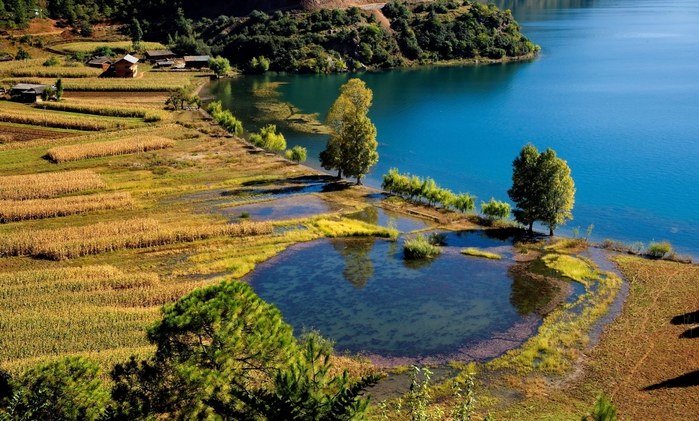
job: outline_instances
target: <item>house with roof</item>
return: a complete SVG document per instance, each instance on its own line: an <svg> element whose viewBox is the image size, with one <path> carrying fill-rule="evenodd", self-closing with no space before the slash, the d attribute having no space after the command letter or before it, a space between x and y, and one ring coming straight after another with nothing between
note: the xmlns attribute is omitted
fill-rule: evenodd
<svg viewBox="0 0 699 421"><path fill-rule="evenodd" d="M146 59L152 62L157 62L167 60L173 60L177 57L171 50L150 50L145 52Z"/></svg>
<svg viewBox="0 0 699 421"><path fill-rule="evenodd" d="M119 59L112 64L116 77L125 78L133 78L137 76L138 70L138 64L137 66L138 59L128 54L123 57Z"/></svg>
<svg viewBox="0 0 699 421"><path fill-rule="evenodd" d="M113 64L113 60L106 56L93 56L86 64L90 67L100 68L104 71L108 70L111 65Z"/></svg>
<svg viewBox="0 0 699 421"><path fill-rule="evenodd" d="M56 90L56 87L52 85L35 84L25 83L18 83L11 88L9 93L13 100L27 103L42 102L42 93L47 87L51 89L53 94Z"/></svg>
<svg viewBox="0 0 699 421"><path fill-rule="evenodd" d="M185 64L185 68L195 68L200 69L208 66L208 63L211 56L205 55L203 56L185 56L184 59Z"/></svg>

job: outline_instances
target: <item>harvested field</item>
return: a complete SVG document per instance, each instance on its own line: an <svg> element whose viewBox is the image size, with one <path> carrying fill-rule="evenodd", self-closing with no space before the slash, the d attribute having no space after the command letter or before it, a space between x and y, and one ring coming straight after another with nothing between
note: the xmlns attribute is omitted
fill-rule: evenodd
<svg viewBox="0 0 699 421"><path fill-rule="evenodd" d="M4 122L71 129L93 131L122 128L132 125L126 120L121 121L103 117L92 117L55 111L49 111L12 103L3 103L0 107L0 121Z"/></svg>
<svg viewBox="0 0 699 421"><path fill-rule="evenodd" d="M175 142L173 140L159 137L151 137L142 136L138 137L105 142L100 142L56 147L48 150L47 155L50 159L57 163L61 163L99 157L111 156L143 152L168 148L174 146Z"/></svg>
<svg viewBox="0 0 699 421"><path fill-rule="evenodd" d="M189 86L191 82L191 75L182 73L153 73L143 72L139 78L67 78L63 79L64 89L67 91L129 91L131 92L150 91L160 92L174 90ZM32 83L51 84L55 83L55 79L40 78L29 78L23 81Z"/></svg>
<svg viewBox="0 0 699 421"><path fill-rule="evenodd" d="M164 110L160 110L137 108L130 108L106 106L102 104L83 104L60 102L48 102L35 106L38 108L60 111L64 111L84 114L88 114L104 116L118 117L142 118L148 122L159 121L166 117L168 113Z"/></svg>
<svg viewBox="0 0 699 421"><path fill-rule="evenodd" d="M4 223L13 222L30 219L38 219L63 216L101 210L130 208L134 203L129 193L106 193L81 196L74 196L52 199L37 199L20 201L8 200L0 200L0 222Z"/></svg>
<svg viewBox="0 0 699 421"><path fill-rule="evenodd" d="M6 236L0 240L0 256L31 255L57 260L70 259L123 249L134 249L165 245L175 243L190 242L220 236L237 237L269 234L273 232L273 226L268 223L259 223L255 222L225 225L208 225L193 227L161 227L159 223L152 219L133 219L106 224L101 223L79 227L69 227L56 230L20 231Z"/></svg>
<svg viewBox="0 0 699 421"><path fill-rule="evenodd" d="M65 131L58 129L42 129L34 126L9 123L0 123L0 132L2 132L0 139L0 144L14 142L22 142L40 138L51 139L70 136L75 131Z"/></svg>
<svg viewBox="0 0 699 421"><path fill-rule="evenodd" d="M52 78L84 78L97 77L102 73L102 69L81 66L77 67L70 67L58 66L46 67L40 64L39 66L23 67L12 69L7 72L10 77L20 78L25 77Z"/></svg>
<svg viewBox="0 0 699 421"><path fill-rule="evenodd" d="M89 170L80 170L76 171L45 173L30 175L21 175L0 177L0 200L23 200L41 198L46 198L58 195L96 189L104 188L105 184L103 179L93 171Z"/></svg>

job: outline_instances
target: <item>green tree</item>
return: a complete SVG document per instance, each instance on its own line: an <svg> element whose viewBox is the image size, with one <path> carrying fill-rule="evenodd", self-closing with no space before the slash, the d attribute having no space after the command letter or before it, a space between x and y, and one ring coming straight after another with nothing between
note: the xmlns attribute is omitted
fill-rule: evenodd
<svg viewBox="0 0 699 421"><path fill-rule="evenodd" d="M568 220L573 220L572 211L575 191L573 179L570 174L570 169L565 161L557 157L554 151L549 148L540 155L537 166L538 170L539 185L542 189L538 212L539 218L544 226L549 227L551 237L557 227L564 224Z"/></svg>
<svg viewBox="0 0 699 421"><path fill-rule="evenodd" d="M519 155L513 162L512 188L507 191L508 195L516 207L512 212L516 221L528 227L529 233L533 233L533 223L539 219L538 211L541 200L541 192L542 190L538 184L538 175L537 166L539 155L538 150L530 143L522 148Z"/></svg>
<svg viewBox="0 0 699 421"><path fill-rule="evenodd" d="M32 58L30 54L25 50L21 47L18 50L18 51L15 56L15 60L25 60L30 59Z"/></svg>
<svg viewBox="0 0 699 421"><path fill-rule="evenodd" d="M602 393L598 398L596 403L590 416L583 416L581 421L586 421L592 419L592 421L617 421L617 410L610 400Z"/></svg>
<svg viewBox="0 0 699 421"><path fill-rule="evenodd" d="M18 380L18 386L19 392L17 401L13 408L17 419L24 419L19 414L30 414L31 419L44 420L96 420L103 414L109 401L109 390L104 387L99 376L99 367L84 357L76 356L53 361L39 365L25 372Z"/></svg>
<svg viewBox="0 0 699 421"><path fill-rule="evenodd" d="M61 78L58 78L55 85L56 87L56 99L60 101L62 99L64 91L64 88L63 83Z"/></svg>
<svg viewBox="0 0 699 421"><path fill-rule="evenodd" d="M493 198L488 202L481 202L481 213L487 217L490 221L499 220L507 220L510 215L510 207L509 203L498 201Z"/></svg>
<svg viewBox="0 0 699 421"><path fill-rule="evenodd" d="M250 142L261 148L269 150L284 150L286 147L286 141L282 133L276 133L276 125L270 124L260 129L260 133L254 133L250 135Z"/></svg>
<svg viewBox="0 0 699 421"><path fill-rule="evenodd" d="M133 48L135 50L140 50L140 43L142 39L143 35L143 31L139 22L135 17L133 17L129 30L132 42Z"/></svg>
<svg viewBox="0 0 699 421"><path fill-rule="evenodd" d="M350 80L340 88L340 95L331 107L326 117L326 123L332 131L324 152L320 154L321 165L328 170L336 169L347 177L356 177L358 186L361 184L361 180L378 161L376 134L376 128L367 116L373 95L372 91L359 78Z"/></svg>
<svg viewBox="0 0 699 421"><path fill-rule="evenodd" d="M165 414L174 419L197 419L212 418L216 407L223 406L245 412L245 403L251 399L238 399L263 394L272 383L278 370L287 367L297 350L291 327L283 322L281 314L277 308L261 300L246 283L234 280L203 288L196 289L176 302L162 307L162 319L147 328L148 339L156 348L155 356L150 360L138 362L134 359L125 364L118 364L112 374L115 383L113 394L122 416L135 418Z"/></svg>
<svg viewBox="0 0 699 421"><path fill-rule="evenodd" d="M306 161L307 157L307 149L298 145L289 150L286 151L286 158L290 160L295 161L298 163Z"/></svg>
<svg viewBox="0 0 699 421"><path fill-rule="evenodd" d="M43 101L48 101L52 94L53 94L53 90L50 86L46 86L42 91L41 93L41 97Z"/></svg>
<svg viewBox="0 0 699 421"><path fill-rule="evenodd" d="M217 78L228 75L231 70L231 67L228 59L218 56L214 58L210 57L208 64L209 68L216 74Z"/></svg>

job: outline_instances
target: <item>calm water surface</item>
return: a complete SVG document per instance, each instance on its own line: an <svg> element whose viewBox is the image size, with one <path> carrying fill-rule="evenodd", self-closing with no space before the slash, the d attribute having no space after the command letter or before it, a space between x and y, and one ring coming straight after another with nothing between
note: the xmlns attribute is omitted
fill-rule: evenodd
<svg viewBox="0 0 699 421"><path fill-rule="evenodd" d="M269 261L259 265L246 279L261 298L276 305L281 311L286 322L294 326L297 335L303 327L318 329L323 335L336 340L336 349L399 358L433 357L446 359L461 350L463 359L475 359L494 356L516 346L533 333L541 319L535 311L546 304L555 292L548 284L513 276L507 271L511 264L511 241L487 237L481 232L448 233L442 255L435 259L420 261L405 261L402 256L402 239L398 242L359 238L320 240L295 246ZM497 251L507 256L500 261L463 256L459 251L467 245ZM479 354L466 350L470 346L494 338L497 346L478 350ZM506 333L518 324L522 326L516 333Z"/></svg>
<svg viewBox="0 0 699 421"><path fill-rule="evenodd" d="M491 197L504 199L511 182L511 162L525 143L531 142L540 149L551 147L570 165L577 189L574 219L562 232L570 234L572 227L594 224L593 239L612 238L627 241L669 240L682 252L699 256L699 38L699 2L692 0L552 0L546 1L512 0L495 2L501 7L511 8L527 36L542 47L541 57L531 62L467 67L418 69L348 75L247 77L222 82L210 88L245 121L247 129L255 129L255 111L249 94L250 86L267 80L284 82L281 100L290 102L306 113L319 112L323 116L338 94L338 88L351 77L361 77L374 92L374 104L369 115L378 128L380 161L366 183L379 187L381 174L392 168L434 178L443 186L456 191L469 192L486 201ZM310 165L317 167L317 155L325 146L326 137L284 130L289 145L299 144L309 148Z"/></svg>

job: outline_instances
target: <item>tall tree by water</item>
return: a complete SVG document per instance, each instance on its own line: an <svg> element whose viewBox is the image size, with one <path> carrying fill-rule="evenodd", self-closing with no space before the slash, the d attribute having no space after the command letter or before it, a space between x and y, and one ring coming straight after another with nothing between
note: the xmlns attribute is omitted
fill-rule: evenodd
<svg viewBox="0 0 699 421"><path fill-rule="evenodd" d="M367 88L364 82L356 78L350 80L340 88L340 95L331 107L326 117L326 123L332 131L325 150L320 154L321 165L328 170L338 170L338 178L343 174L347 177L356 177L358 186L361 184L361 180L378 161L376 134L376 128L367 116L373 95L371 89Z"/></svg>
<svg viewBox="0 0 699 421"><path fill-rule="evenodd" d="M522 148L519 155L513 162L512 188L507 191L510 198L515 204L516 208L512 211L516 221L528 227L530 233L533 233L533 223L538 219L537 210L540 199L539 195L541 190L537 184L537 162L539 155L538 151L530 142Z"/></svg>
<svg viewBox="0 0 699 421"><path fill-rule="evenodd" d="M565 161L557 157L555 151L549 148L541 154L532 144L527 144L522 149L519 155L513 162L513 186L508 192L509 197L517 206L513 213L517 222L528 225L530 234L533 230L533 222L539 221L550 230L551 236L557 227L572 219L572 212L575 191L573 179L570 175L570 169Z"/></svg>

